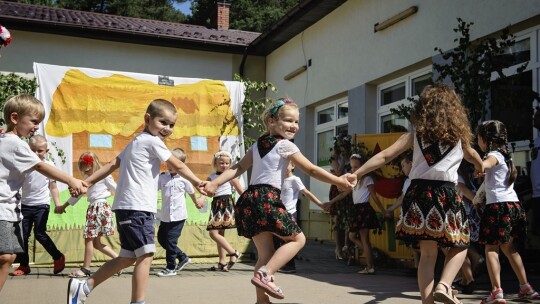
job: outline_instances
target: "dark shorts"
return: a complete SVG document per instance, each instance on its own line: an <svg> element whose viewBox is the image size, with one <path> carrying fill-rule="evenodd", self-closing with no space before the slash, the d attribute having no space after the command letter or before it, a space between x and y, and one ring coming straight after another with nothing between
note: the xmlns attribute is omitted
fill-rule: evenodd
<svg viewBox="0 0 540 304"><path fill-rule="evenodd" d="M156 248L154 240L154 234L155 230L154 225L154 214L150 212L131 210L115 210L117 226L121 247L119 257L124 257L133 258L142 256L149 253L156 253Z"/></svg>
<svg viewBox="0 0 540 304"><path fill-rule="evenodd" d="M22 253L24 252L23 247L23 237L22 233L21 222L12 222L0 220L0 254L9 254Z"/></svg>

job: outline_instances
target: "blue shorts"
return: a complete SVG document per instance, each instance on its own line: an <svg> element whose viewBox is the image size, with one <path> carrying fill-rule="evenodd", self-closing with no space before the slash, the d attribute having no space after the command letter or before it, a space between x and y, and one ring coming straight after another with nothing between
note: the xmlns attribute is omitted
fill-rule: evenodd
<svg viewBox="0 0 540 304"><path fill-rule="evenodd" d="M121 249L119 257L133 258L142 256L149 253L156 253L156 248L154 238L155 231L154 224L154 214L150 212L131 210L115 210L117 226L120 241Z"/></svg>

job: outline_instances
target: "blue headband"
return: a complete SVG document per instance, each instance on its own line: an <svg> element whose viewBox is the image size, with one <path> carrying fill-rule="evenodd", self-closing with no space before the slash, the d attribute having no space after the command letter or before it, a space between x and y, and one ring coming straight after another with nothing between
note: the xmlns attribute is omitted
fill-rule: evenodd
<svg viewBox="0 0 540 304"><path fill-rule="evenodd" d="M282 99L284 98L280 99L279 99L277 103L276 103L270 108L270 112L272 116L275 116L279 109L286 104L289 104L294 103L294 100L288 98Z"/></svg>

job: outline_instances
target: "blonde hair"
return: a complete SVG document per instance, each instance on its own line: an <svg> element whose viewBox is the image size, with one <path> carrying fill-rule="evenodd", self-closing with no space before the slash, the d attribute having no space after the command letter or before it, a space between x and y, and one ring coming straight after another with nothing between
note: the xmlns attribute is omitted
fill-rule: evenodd
<svg viewBox="0 0 540 304"><path fill-rule="evenodd" d="M79 158L78 163L78 169L80 173L84 178L85 174L85 169L89 168L90 167L92 168L94 172L100 169L102 166L96 154L90 151L85 151L87 152L83 152Z"/></svg>
<svg viewBox="0 0 540 304"><path fill-rule="evenodd" d="M42 121L45 115L45 110L43 104L39 100L32 96L27 94L18 94L20 95L13 96L7 99L4 105L3 110L3 117L7 126L7 131L12 131L15 127L11 120L11 113L17 113L20 118L27 115L36 114L39 116L39 120Z"/></svg>
<svg viewBox="0 0 540 304"><path fill-rule="evenodd" d="M35 135L31 137L30 136L28 143L30 147L35 147L36 145L43 144L47 144L47 138L43 136L38 134L39 135Z"/></svg>
<svg viewBox="0 0 540 304"><path fill-rule="evenodd" d="M153 118L162 115L165 111L169 111L174 114L178 113L176 108L170 101L162 99L156 99L151 102L147 108L146 113L150 115Z"/></svg>
<svg viewBox="0 0 540 304"><path fill-rule="evenodd" d="M427 85L423 91L411 114L411 122L420 138L424 141L429 143L440 142L445 145L455 146L461 139L463 146L470 146L472 139L472 134L466 110L462 103L460 98L452 88L446 85Z"/></svg>
<svg viewBox="0 0 540 304"><path fill-rule="evenodd" d="M171 151L174 156L180 160L180 161L185 162L187 157L185 151L183 149L179 148L175 148Z"/></svg>
<svg viewBox="0 0 540 304"><path fill-rule="evenodd" d="M263 112L261 116L261 120L263 123L266 131L262 134L269 134L270 119L279 119L281 114L284 109L298 109L298 106L295 101L289 98L281 98L276 100Z"/></svg>
<svg viewBox="0 0 540 304"><path fill-rule="evenodd" d="M213 157L212 164L212 165L215 170L217 169L216 162L219 158L226 157L230 159L230 160L232 164L232 156L230 152L221 150L221 151L216 152Z"/></svg>

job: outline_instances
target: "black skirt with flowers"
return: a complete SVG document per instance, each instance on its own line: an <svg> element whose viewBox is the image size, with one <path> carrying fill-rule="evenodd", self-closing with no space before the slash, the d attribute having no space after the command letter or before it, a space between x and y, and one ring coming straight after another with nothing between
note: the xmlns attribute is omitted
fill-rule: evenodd
<svg viewBox="0 0 540 304"><path fill-rule="evenodd" d="M214 197L211 206L211 211L209 219L207 226L207 230L212 230L219 229L217 230L236 228L235 220L234 215L234 200L232 195L221 195L223 196Z"/></svg>
<svg viewBox="0 0 540 304"><path fill-rule="evenodd" d="M291 239L302 232L298 225L287 211L280 199L280 190L272 186L263 184L257 185L250 185L246 191L239 198L235 206L235 215L238 235L250 238L262 232L270 232L286 240Z"/></svg>
<svg viewBox="0 0 540 304"><path fill-rule="evenodd" d="M521 202L501 202L499 203L487 204L483 213L480 226L480 232L479 243L489 245L497 245L509 243L511 237L515 239L522 239L525 237L526 227L526 219L525 212L520 203Z"/></svg>
<svg viewBox="0 0 540 304"><path fill-rule="evenodd" d="M352 197L352 192L341 200L338 201L331 205L330 214L335 216L334 226L333 229L338 230L348 230L349 224L349 219L351 215L354 211L353 205L354 205ZM331 200L335 197L341 193L339 191L336 185L331 185L329 195L329 199Z"/></svg>
<svg viewBox="0 0 540 304"><path fill-rule="evenodd" d="M422 240L432 240L437 241L438 245L442 247L468 247L470 240L470 231L469 222L462 199L458 194L453 183L442 181L422 180L414 179L411 183L404 197L402 208L398 222L396 226L396 239L402 240L406 243L412 243Z"/></svg>

